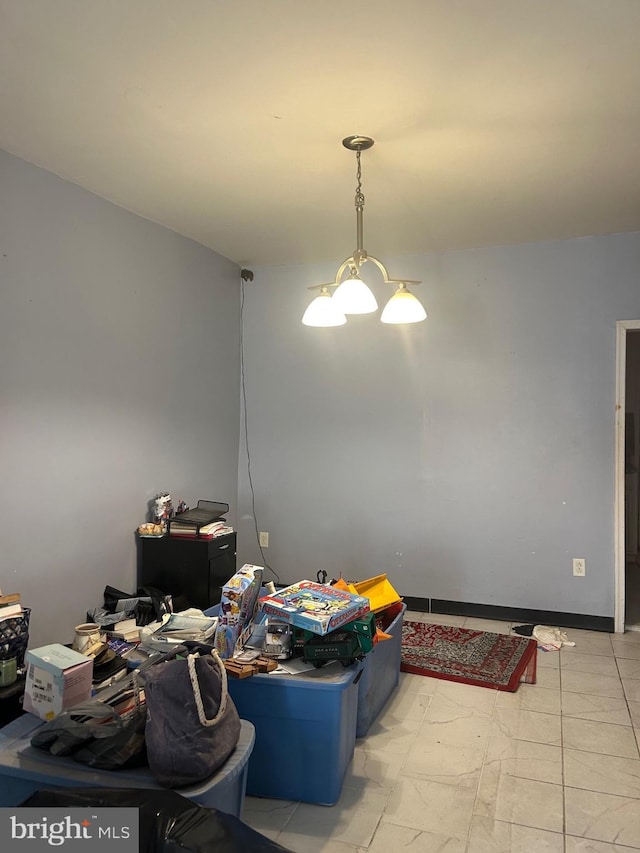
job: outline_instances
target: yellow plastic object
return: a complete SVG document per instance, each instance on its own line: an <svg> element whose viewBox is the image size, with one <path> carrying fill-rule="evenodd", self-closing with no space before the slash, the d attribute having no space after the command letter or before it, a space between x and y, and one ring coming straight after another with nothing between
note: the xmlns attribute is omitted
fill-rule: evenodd
<svg viewBox="0 0 640 853"><path fill-rule="evenodd" d="M388 580L386 574L382 574L349 586L349 590L359 595L369 598L371 611L378 612L401 600L400 596L396 591Z"/></svg>

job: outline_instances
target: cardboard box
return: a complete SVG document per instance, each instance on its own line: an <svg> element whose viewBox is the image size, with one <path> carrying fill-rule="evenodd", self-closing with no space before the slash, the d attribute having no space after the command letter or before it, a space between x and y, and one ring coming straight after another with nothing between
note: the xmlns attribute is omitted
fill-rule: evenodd
<svg viewBox="0 0 640 853"><path fill-rule="evenodd" d="M227 659L233 656L234 652L242 648L243 642L247 640L251 623L256 613L264 568L245 563L229 580L222 589L218 620L215 636L214 645L222 659Z"/></svg>
<svg viewBox="0 0 640 853"><path fill-rule="evenodd" d="M267 616L276 618L317 634L324 635L368 613L370 609L369 599L338 589L334 586L325 585L303 580L260 599L260 608Z"/></svg>
<svg viewBox="0 0 640 853"><path fill-rule="evenodd" d="M61 644L53 644L34 649L28 650L25 657L27 672L23 705L23 709L45 720L51 720L65 708L73 706L90 698L92 689L93 660Z"/></svg>

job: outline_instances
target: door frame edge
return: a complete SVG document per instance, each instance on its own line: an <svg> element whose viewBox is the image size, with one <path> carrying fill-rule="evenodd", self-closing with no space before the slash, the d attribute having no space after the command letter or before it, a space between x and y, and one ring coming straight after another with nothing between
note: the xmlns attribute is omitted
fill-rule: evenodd
<svg viewBox="0 0 640 853"><path fill-rule="evenodd" d="M626 343L628 330L640 330L640 320L618 320L616 324L616 379L615 402L615 453L614 457L615 471L614 481L615 485L614 508L614 632L625 633L625 584L626 558L625 535L625 414L626 392Z"/></svg>

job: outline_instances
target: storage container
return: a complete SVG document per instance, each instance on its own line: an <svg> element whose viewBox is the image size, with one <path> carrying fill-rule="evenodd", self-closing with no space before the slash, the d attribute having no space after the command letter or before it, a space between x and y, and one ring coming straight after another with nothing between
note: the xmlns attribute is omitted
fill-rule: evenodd
<svg viewBox="0 0 640 853"><path fill-rule="evenodd" d="M33 792L45 787L138 788L161 788L147 768L112 771L95 770L76 762L71 758L55 757L30 745L31 737L43 721L30 714L25 714L0 730L0 807L21 805ZM246 787L248 763L254 744L255 734L253 724L241 719L240 737L235 750L219 771L207 780L197 785L176 789L183 796L203 806L219 809L241 819Z"/></svg>
<svg viewBox="0 0 640 853"><path fill-rule="evenodd" d="M247 789L248 795L306 802L323 805L333 805L339 799L346 771L354 751L358 708L358 678L361 672L361 664L345 668L336 662L300 675L260 674L242 680L228 678L229 692L241 717L251 721L255 727L255 746L249 763Z"/></svg>
<svg viewBox="0 0 640 853"><path fill-rule="evenodd" d="M398 613L388 627L384 628L385 633L389 634L392 638L377 643L372 651L364 657L362 675L358 684L358 703L356 737L360 738L366 735L371 724L377 717L398 684L401 658L402 628L406 604L400 603Z"/></svg>

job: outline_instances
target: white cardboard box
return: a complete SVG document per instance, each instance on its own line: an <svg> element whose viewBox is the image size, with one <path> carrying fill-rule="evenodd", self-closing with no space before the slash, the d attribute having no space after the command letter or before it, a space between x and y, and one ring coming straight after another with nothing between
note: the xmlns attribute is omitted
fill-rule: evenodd
<svg viewBox="0 0 640 853"><path fill-rule="evenodd" d="M73 706L90 698L92 689L93 660L61 644L52 644L27 651L25 657L27 672L23 705L23 709L45 720L51 720L65 708Z"/></svg>

